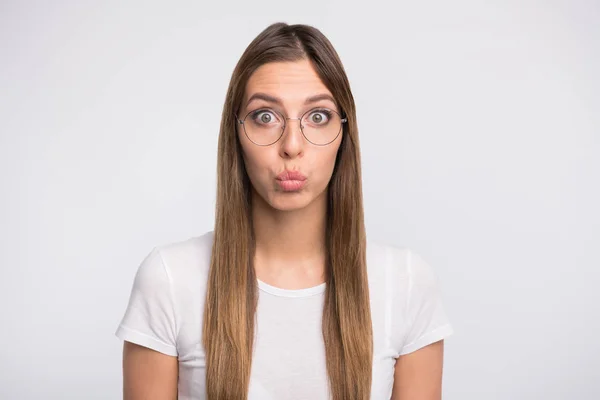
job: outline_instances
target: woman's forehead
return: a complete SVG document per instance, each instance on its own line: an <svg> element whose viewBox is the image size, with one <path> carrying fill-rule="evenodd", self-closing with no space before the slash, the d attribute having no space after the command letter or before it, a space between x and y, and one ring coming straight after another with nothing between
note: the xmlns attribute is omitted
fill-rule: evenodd
<svg viewBox="0 0 600 400"><path fill-rule="evenodd" d="M279 99L283 102L305 102L306 99L312 96L327 94L332 97L331 93L321 80L311 63L307 60L302 60L291 62L274 62L265 64L258 68L251 76L246 85L244 97L244 103L246 103L250 97L256 97L256 93L265 94Z"/></svg>

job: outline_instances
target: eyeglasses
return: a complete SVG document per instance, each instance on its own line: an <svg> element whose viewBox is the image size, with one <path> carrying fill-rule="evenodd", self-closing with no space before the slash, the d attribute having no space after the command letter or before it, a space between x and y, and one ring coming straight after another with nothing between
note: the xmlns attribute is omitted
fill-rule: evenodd
<svg viewBox="0 0 600 400"><path fill-rule="evenodd" d="M243 120L236 115L237 122L242 125L245 133L248 139L255 144L261 146L268 146L274 144L282 137L285 130L287 120L299 120L301 130L303 135L310 143L321 146L329 144L337 138L342 130L343 123L347 123L347 118L341 118L340 114L333 110L327 108L319 107L306 112L299 118L289 118L284 116L278 111L268 108L261 108L251 111L245 116Z"/></svg>

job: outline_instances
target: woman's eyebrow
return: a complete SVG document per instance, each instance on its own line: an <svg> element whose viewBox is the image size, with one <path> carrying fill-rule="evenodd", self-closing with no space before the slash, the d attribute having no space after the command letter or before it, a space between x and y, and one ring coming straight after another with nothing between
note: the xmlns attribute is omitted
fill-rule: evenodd
<svg viewBox="0 0 600 400"><path fill-rule="evenodd" d="M283 102L280 98L260 92L257 92L252 95L247 102L246 106L255 100L262 100L276 104L281 106ZM332 96L326 93L323 93L308 97L305 101L305 104L310 104L322 100L330 100L333 104L337 104Z"/></svg>

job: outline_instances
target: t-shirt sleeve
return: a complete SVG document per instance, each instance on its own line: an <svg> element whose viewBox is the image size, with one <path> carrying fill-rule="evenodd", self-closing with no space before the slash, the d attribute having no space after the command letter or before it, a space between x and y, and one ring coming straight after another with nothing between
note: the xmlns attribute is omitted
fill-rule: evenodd
<svg viewBox="0 0 600 400"><path fill-rule="evenodd" d="M398 355L408 354L428 345L448 337L453 333L453 329L447 317L442 301L441 291L438 280L432 268L420 255L409 249L407 253L408 277L407 311L408 329L404 343Z"/></svg>
<svg viewBox="0 0 600 400"><path fill-rule="evenodd" d="M138 267L133 283L126 311L115 333L118 338L146 347L171 356L178 356L176 342L177 335L175 307L170 276L159 250L156 246L144 259Z"/></svg>

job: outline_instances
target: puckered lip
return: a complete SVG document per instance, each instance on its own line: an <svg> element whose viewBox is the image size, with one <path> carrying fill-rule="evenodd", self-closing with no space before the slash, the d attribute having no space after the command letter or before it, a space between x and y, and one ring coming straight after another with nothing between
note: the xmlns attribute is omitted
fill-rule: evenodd
<svg viewBox="0 0 600 400"><path fill-rule="evenodd" d="M303 174L298 171L294 171L286 170L278 175L275 179L283 181L290 180L296 180L301 181L306 180L306 178Z"/></svg>

